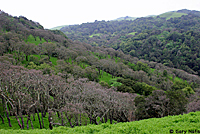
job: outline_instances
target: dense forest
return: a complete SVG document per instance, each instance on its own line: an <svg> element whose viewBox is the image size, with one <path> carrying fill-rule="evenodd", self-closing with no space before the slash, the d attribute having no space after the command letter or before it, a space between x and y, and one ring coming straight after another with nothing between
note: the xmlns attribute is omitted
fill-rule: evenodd
<svg viewBox="0 0 200 134"><path fill-rule="evenodd" d="M13 117L15 118L20 129L34 129L36 119L40 129L45 128L48 123L48 128L52 130L54 126L65 126L72 127L93 124L97 125L108 122L112 123L136 121L144 119L161 117L199 111L200 79L198 75L198 54L199 34L198 30L199 20L198 15L192 14L180 17L184 21L180 21L180 25L189 18L194 25L190 26L184 26L185 29L172 28L174 25L170 22L180 18L168 19L158 17L154 18L141 18L134 21L122 21L98 22L90 23L74 26L67 26L72 30L67 36L58 30L52 30L44 29L38 22L34 22L22 16L18 17L14 17L4 12L0 12L0 100L0 116L3 125L6 119L8 124L11 129L13 125ZM163 45L164 49L167 42L168 46L165 51L169 56L158 56L165 54L160 51ZM157 22L167 26L158 26L153 29L151 28ZM192 68L194 60L196 63L194 68ZM188 60L191 54L193 60ZM192 39L196 42L192 44L186 42L193 42ZM97 27L96 31L91 30ZM167 30L168 25L172 25ZM176 53L177 48L180 52ZM176 65L172 62L177 62L177 66ZM175 43L178 47L174 47Z"/></svg>

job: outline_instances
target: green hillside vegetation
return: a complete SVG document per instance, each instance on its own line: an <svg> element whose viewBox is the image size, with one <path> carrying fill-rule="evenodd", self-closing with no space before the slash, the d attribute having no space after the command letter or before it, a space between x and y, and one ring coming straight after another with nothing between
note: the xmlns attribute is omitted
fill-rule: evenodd
<svg viewBox="0 0 200 134"><path fill-rule="evenodd" d="M51 28L49 29L51 30L59 30L64 27L69 26L67 25L61 25L63 26L59 26Z"/></svg>
<svg viewBox="0 0 200 134"><path fill-rule="evenodd" d="M87 134L92 133L105 133L103 134L111 133L126 134L135 133L144 134L142 133L151 134L167 134L171 132L172 133L198 133L200 132L199 128L200 122L199 120L200 116L200 112L190 112L192 113L182 115L174 116L170 116L162 118L157 118L149 119L138 121L126 123L119 123L111 125L111 124L91 125L72 128L60 127L56 128L52 130L48 130L43 129L43 130L38 129L30 130L10 130L0 129L0 133L2 134L11 133L9 134L20 133L30 133L34 134L39 133L43 133L47 134L54 133L64 133L68 134L72 133L76 134L87 133Z"/></svg>
<svg viewBox="0 0 200 134"><path fill-rule="evenodd" d="M47 42L43 37L40 41L40 39L38 35L35 39L35 37L32 36L34 35L29 35L27 39L26 41L25 39L26 43L32 43L36 45L41 44L45 42Z"/></svg>
<svg viewBox="0 0 200 134"><path fill-rule="evenodd" d="M133 33L128 33L128 35L134 35L138 32L131 32Z"/></svg>
<svg viewBox="0 0 200 134"><path fill-rule="evenodd" d="M158 16L161 17L166 18L166 20L171 19L169 18L181 17L183 15L189 15L185 13L171 12L166 12L168 13L164 13Z"/></svg>
<svg viewBox="0 0 200 134"><path fill-rule="evenodd" d="M103 34L100 33L96 33L98 34L93 34L89 36L90 38L94 36L101 36Z"/></svg>
<svg viewBox="0 0 200 134"><path fill-rule="evenodd" d="M138 18L136 17L131 17L127 16L125 17L121 17L113 20L116 21L129 20L134 20Z"/></svg>

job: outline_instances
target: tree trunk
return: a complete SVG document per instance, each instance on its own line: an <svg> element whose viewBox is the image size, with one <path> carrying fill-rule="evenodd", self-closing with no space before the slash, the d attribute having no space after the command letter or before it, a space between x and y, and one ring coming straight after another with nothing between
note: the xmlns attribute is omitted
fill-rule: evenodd
<svg viewBox="0 0 200 134"><path fill-rule="evenodd" d="M49 111L49 118L48 116L49 125L49 129L52 130L53 128L52 123L51 125L52 118L51 117L51 113Z"/></svg>
<svg viewBox="0 0 200 134"><path fill-rule="evenodd" d="M62 120L61 125L64 126L64 121L63 116L63 112L61 112L61 122Z"/></svg>
<svg viewBox="0 0 200 134"><path fill-rule="evenodd" d="M9 116L9 114L7 106L7 102L6 101L5 106L6 112L9 125L9 127L12 127Z"/></svg>
<svg viewBox="0 0 200 134"><path fill-rule="evenodd" d="M110 124L114 123L113 122L113 111L112 114L110 110L109 114Z"/></svg>
<svg viewBox="0 0 200 134"><path fill-rule="evenodd" d="M58 118L60 118L60 113L57 111Z"/></svg>
<svg viewBox="0 0 200 134"><path fill-rule="evenodd" d="M22 129L24 129L24 121L23 117L21 113L21 109L20 112L20 116L22 123Z"/></svg>
<svg viewBox="0 0 200 134"><path fill-rule="evenodd" d="M81 113L80 116L80 121L79 125L81 126L82 125L81 120L82 122L81 117Z"/></svg>
<svg viewBox="0 0 200 134"><path fill-rule="evenodd" d="M43 126L42 126L44 129L44 124L43 117L43 112L44 114L43 110L41 111L42 117L41 115L42 120L42 124Z"/></svg>
<svg viewBox="0 0 200 134"><path fill-rule="evenodd" d="M28 55L26 55L26 61L28 61Z"/></svg>
<svg viewBox="0 0 200 134"><path fill-rule="evenodd" d="M90 120L90 124L92 124L92 120L93 119L89 118Z"/></svg>
<svg viewBox="0 0 200 134"><path fill-rule="evenodd" d="M35 121L35 111L33 114L33 121Z"/></svg>
<svg viewBox="0 0 200 134"><path fill-rule="evenodd" d="M50 62L50 55L48 55L48 58Z"/></svg>
<svg viewBox="0 0 200 134"><path fill-rule="evenodd" d="M2 120L2 124L4 124L4 119L2 115L0 113L0 117Z"/></svg>
<svg viewBox="0 0 200 134"><path fill-rule="evenodd" d="M74 126L72 125L71 118L68 117L67 113L65 113L67 119L70 124L70 125L73 129Z"/></svg>
<svg viewBox="0 0 200 134"><path fill-rule="evenodd" d="M17 113L15 111L15 117L17 121L20 128L22 129L22 126L18 117Z"/></svg>
<svg viewBox="0 0 200 134"><path fill-rule="evenodd" d="M78 126L79 126L78 119L78 115L75 115L75 125Z"/></svg>
<svg viewBox="0 0 200 134"><path fill-rule="evenodd" d="M33 127L33 123L32 122L30 113L28 113L27 122L26 120L27 128L28 130L29 128L28 120L29 121L30 119L31 124L31 128L34 129Z"/></svg>
<svg viewBox="0 0 200 134"><path fill-rule="evenodd" d="M27 123L26 121L27 125L27 131L29 129L29 125L28 122L30 119L30 114L28 112Z"/></svg>
<svg viewBox="0 0 200 134"><path fill-rule="evenodd" d="M41 121L40 118L39 113L37 107L36 110L39 122L40 126L40 129L42 129Z"/></svg>
<svg viewBox="0 0 200 134"><path fill-rule="evenodd" d="M33 124L31 119L31 115L29 115L29 121L30 119L32 129L34 129Z"/></svg>
<svg viewBox="0 0 200 134"><path fill-rule="evenodd" d="M2 101L3 111L5 111L5 107L4 108L5 104L5 100L3 96L2 97ZM4 118L5 116L5 112L4 113Z"/></svg>
<svg viewBox="0 0 200 134"><path fill-rule="evenodd" d="M104 116L105 122L106 124L107 122L107 113L105 117Z"/></svg>

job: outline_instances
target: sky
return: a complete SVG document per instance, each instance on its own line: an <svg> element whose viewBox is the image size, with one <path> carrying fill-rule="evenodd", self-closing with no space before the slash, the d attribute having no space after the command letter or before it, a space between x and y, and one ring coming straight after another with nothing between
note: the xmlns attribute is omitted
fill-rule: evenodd
<svg viewBox="0 0 200 134"><path fill-rule="evenodd" d="M24 16L30 20L38 22L47 29L49 29L57 26L79 24L84 23L104 20L106 21L116 19L120 17L130 16L131 17L144 17L150 15L158 15L170 11L174 11L182 9L195 10L200 11L200 0L30 0L1 0L0 5L0 9L9 14L13 16L20 16L20 15Z"/></svg>

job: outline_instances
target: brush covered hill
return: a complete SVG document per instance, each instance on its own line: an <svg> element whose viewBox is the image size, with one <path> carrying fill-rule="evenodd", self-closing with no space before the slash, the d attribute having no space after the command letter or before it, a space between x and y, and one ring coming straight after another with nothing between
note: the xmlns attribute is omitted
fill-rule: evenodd
<svg viewBox="0 0 200 134"><path fill-rule="evenodd" d="M102 46L111 47L117 50L121 50L123 53L131 55L138 58L161 63L166 65L170 67L173 67L187 71L187 72L200 75L199 49L200 39L199 41L200 33L200 12L183 9L183 10L174 11L165 13L155 17L148 17L138 18L134 20L110 21L96 21L93 23L84 23L80 25L76 25L65 27L61 29L70 39L85 42L93 46Z"/></svg>
<svg viewBox="0 0 200 134"><path fill-rule="evenodd" d="M0 100L0 116L3 128L12 129L26 129L41 128L52 129L58 126L72 127L93 124L124 122L153 118L158 118L170 115L177 115L190 112L199 111L200 79L197 75L186 72L182 70L166 66L160 63L144 60L104 46L92 46L86 43L78 41L73 41L58 30L44 30L42 26L23 17L13 17L1 11L0 18Z"/></svg>

